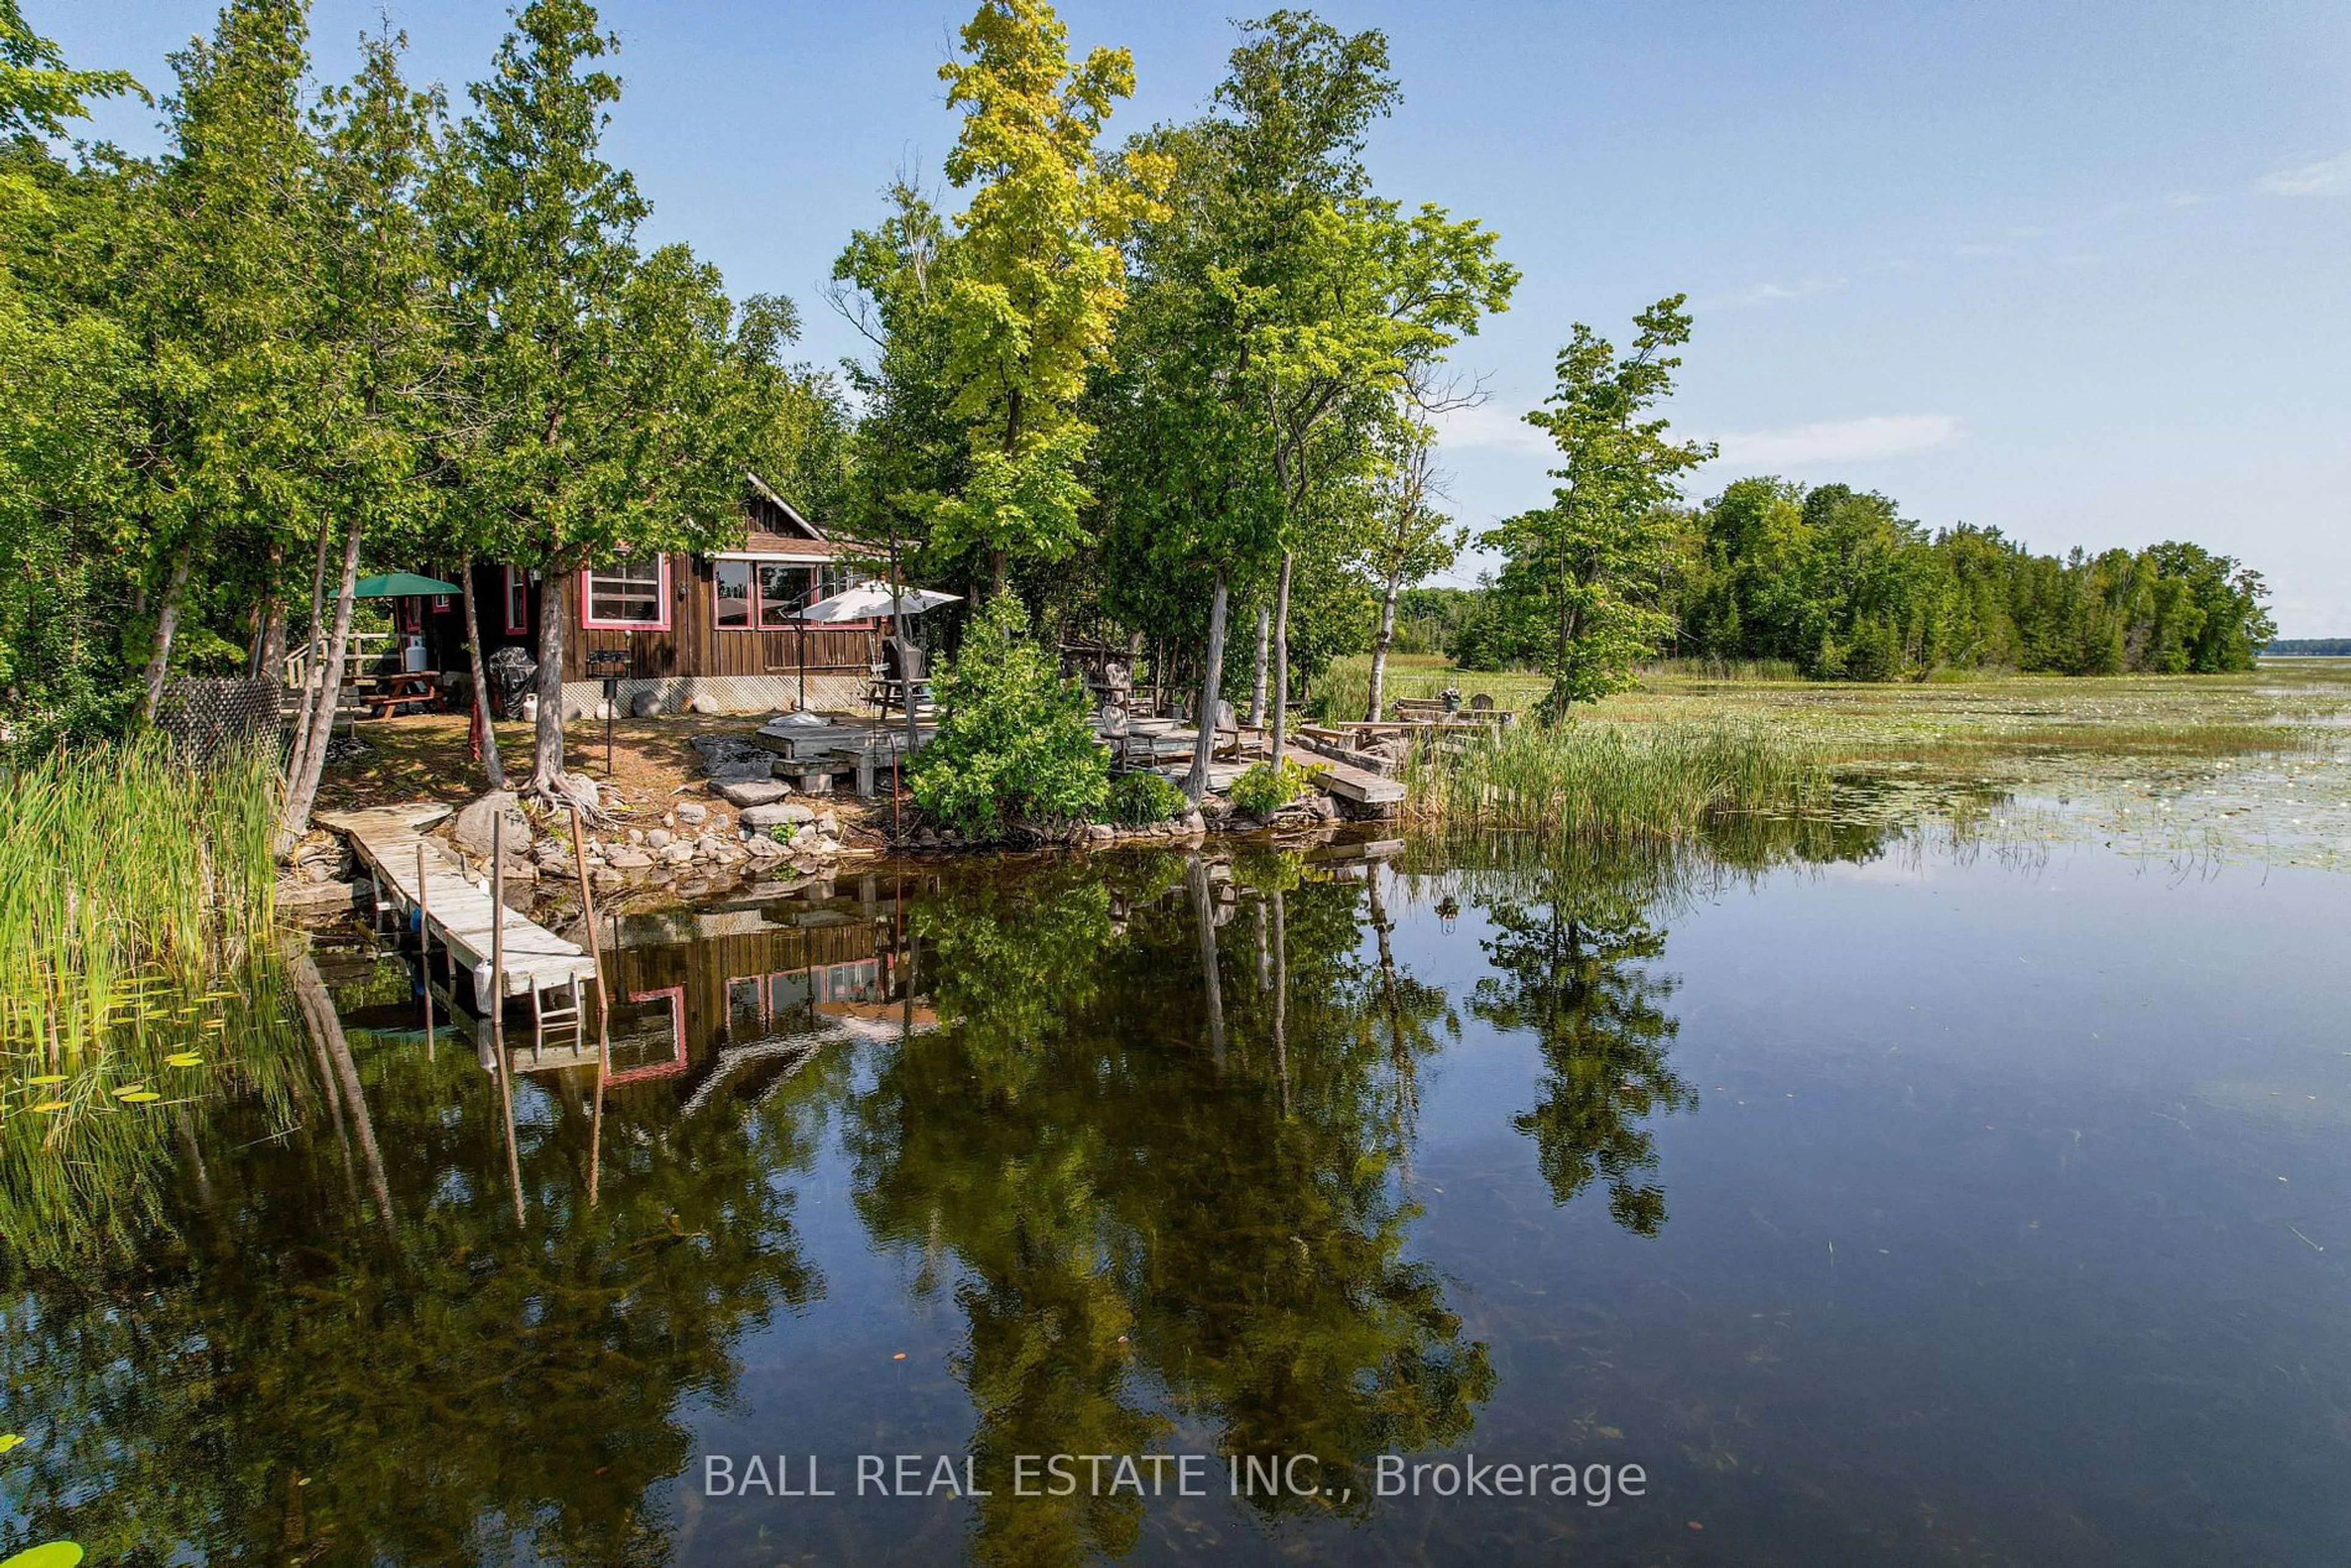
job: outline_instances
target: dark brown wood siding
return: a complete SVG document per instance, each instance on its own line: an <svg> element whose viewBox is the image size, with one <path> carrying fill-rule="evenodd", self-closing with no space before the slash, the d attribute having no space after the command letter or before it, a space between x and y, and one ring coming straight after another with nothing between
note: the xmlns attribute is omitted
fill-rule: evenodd
<svg viewBox="0 0 2351 1568"><path fill-rule="evenodd" d="M679 553L669 556L669 629L654 631L588 628L583 625L580 579L576 573L562 585L566 622L565 680L588 680L587 654L590 650L617 649L629 653L631 678L795 674L801 666L801 639L806 638L805 666L810 673L867 671L873 661L875 632L870 623L806 631L720 630L715 624L715 583L712 559Z"/></svg>

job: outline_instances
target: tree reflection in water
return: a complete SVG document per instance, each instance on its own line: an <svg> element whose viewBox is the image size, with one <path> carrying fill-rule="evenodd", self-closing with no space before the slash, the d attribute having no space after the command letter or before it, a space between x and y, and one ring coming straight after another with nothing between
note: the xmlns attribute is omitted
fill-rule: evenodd
<svg viewBox="0 0 2351 1568"><path fill-rule="evenodd" d="M1253 1494L1259 1514L1371 1511L1373 1457L1458 1445L1497 1384L1486 1345L1467 1335L1438 1273L1410 1255L1419 1076L1463 1026L1447 990L1416 974L1392 911L1410 901L1481 911L1487 973L1462 1001L1485 1026L1531 1035L1546 1063L1537 1104L1515 1115L1560 1203L1604 1181L1618 1223L1654 1235L1667 1217L1652 1124L1696 1100L1671 1068L1673 981L1656 971L1670 911L1705 879L1814 852L1768 834L1697 857L1563 852L1515 840L1413 846L1396 869L1244 847L1218 858L1127 853L925 876L903 901L880 896L684 917L613 961L637 966L622 991L677 996L678 1076L595 1092L592 1069L516 1080L512 1112L467 1050L361 1034L277 1053L297 1089L195 1103L182 1124L183 1158L152 1228L68 1278L12 1260L0 1366L26 1445L9 1458L12 1531L78 1537L99 1561L542 1562L606 1565L663 1561L672 1545L651 1493L689 1466L692 1404L728 1397L746 1332L822 1292L793 1228L794 1173L813 1170L836 1117L863 1228L910 1262L917 1292L950 1295L967 1327L952 1365L977 1409L976 1557L1027 1566L1124 1554L1140 1542L1147 1504L1131 1495L1014 1498L1010 1455L1215 1448L1227 1456L1319 1455L1323 1495ZM737 991L763 984L759 1030L835 1042L790 1061L733 1033Z"/></svg>
<svg viewBox="0 0 2351 1568"><path fill-rule="evenodd" d="M1013 1453L1135 1452L1166 1445L1176 1423L1207 1425L1225 1454L1319 1454L1328 1497L1257 1496L1267 1512L1321 1506L1368 1511L1370 1457L1456 1441L1494 1384L1485 1345L1465 1340L1434 1270L1403 1256L1416 1209L1394 1178L1410 1141L1410 1072L1451 1031L1444 995L1361 951L1364 883L1311 876L1290 856L1251 856L1231 865L1125 859L1077 925L995 889L946 889L918 912L917 928L956 931L962 951L988 956L988 985L973 985L947 946L923 956L941 994L959 998L942 1033L889 1048L849 1116L861 1212L872 1232L921 1259L920 1279L936 1281L950 1257L964 1275L954 1292L971 1331L956 1365L979 1410L976 1454L983 1474L1007 1475ZM1007 1487L978 1501L975 1554L990 1563L1069 1563L1134 1546L1144 1510L1133 1496L1015 1500ZM1002 955L1033 952L1029 973L1005 973ZM1051 935L1033 949L1008 937L1035 928ZM1076 954L1091 956L1093 976L1071 972ZM1053 898L1050 879L1028 896Z"/></svg>
<svg viewBox="0 0 2351 1568"><path fill-rule="evenodd" d="M0 1364L14 1416L38 1435L11 1458L10 1503L32 1540L71 1534L99 1562L131 1564L176 1561L431 1563L532 1560L599 1568L667 1561L666 1522L646 1506L646 1490L685 1469L693 1439L679 1413L690 1396L725 1398L738 1372L732 1346L753 1325L821 1291L794 1235L787 1172L808 1164L820 1107L841 1085L810 1082L747 1117L714 1110L680 1119L667 1093L612 1093L601 1131L600 1202L585 1202L593 1073L517 1082L517 1226L498 1092L466 1042L444 1039L438 1052L354 1036L354 1105L337 1123L319 1108L340 1085L311 1083L311 1116L275 1138L251 1102L212 1108L202 1197L192 1183L149 1249L61 1278L12 1281ZM361 1116L382 1145L366 1186L344 1179Z"/></svg>

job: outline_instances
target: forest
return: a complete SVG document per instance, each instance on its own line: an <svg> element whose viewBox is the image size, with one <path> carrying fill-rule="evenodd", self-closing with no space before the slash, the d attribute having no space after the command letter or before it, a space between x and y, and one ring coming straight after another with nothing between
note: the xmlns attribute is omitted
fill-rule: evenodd
<svg viewBox="0 0 2351 1568"><path fill-rule="evenodd" d="M745 474L761 475L834 537L866 542L873 571L1016 606L1005 633L1051 649L1080 635L1149 651L1196 693L1270 710L1277 758L1289 710L1336 655L1372 653L1371 708L1392 647L1547 673L1552 716L1625 685L1658 656L1784 663L1810 677L1882 680L1987 668L2080 674L2241 670L2272 634L2259 574L2192 544L2036 556L1990 526L1927 530L1879 495L1755 476L1695 504L1684 489L1713 447L1676 435L1664 413L1695 323L1677 293L1637 313L1619 346L1581 322L1564 331L1552 393L1523 416L1555 445L1552 494L1480 528L1453 515L1438 450L1443 417L1488 395L1458 353L1520 280L1500 236L1476 218L1377 184L1365 149L1404 99L1384 38L1288 10L1238 24L1228 72L1192 120L1112 131L1136 68L1122 47L1072 54L1064 24L1042 0L983 0L939 76L961 128L936 186L877 169L873 222L845 238L822 302L858 328L867 351L833 367L797 358L801 306L776 295L737 294L686 246L641 244L650 197L601 147L622 87L613 37L587 0L530 0L480 78L455 95L406 78L401 34L368 37L353 81L315 80L303 0L232 0L156 85L61 57L13 0L0 4L0 721L16 747L138 728L177 675L275 672L291 641L347 635L355 573L476 559L565 573L645 550L725 549L739 533ZM125 94L154 103L167 143L152 158L75 135L91 100ZM560 795L562 725L543 704L529 788ZM1483 568L1475 591L1421 586Z"/></svg>

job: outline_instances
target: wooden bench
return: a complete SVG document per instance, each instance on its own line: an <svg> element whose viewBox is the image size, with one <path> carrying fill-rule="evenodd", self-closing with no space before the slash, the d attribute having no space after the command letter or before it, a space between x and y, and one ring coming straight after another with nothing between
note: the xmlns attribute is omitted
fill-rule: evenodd
<svg viewBox="0 0 2351 1568"><path fill-rule="evenodd" d="M1440 698L1397 698L1394 704L1393 710L1396 721L1405 723L1442 721L1454 716Z"/></svg>

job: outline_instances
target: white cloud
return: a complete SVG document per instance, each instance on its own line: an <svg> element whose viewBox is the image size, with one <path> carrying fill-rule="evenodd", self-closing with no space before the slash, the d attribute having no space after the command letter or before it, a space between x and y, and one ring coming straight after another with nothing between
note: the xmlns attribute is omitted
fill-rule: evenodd
<svg viewBox="0 0 2351 1568"><path fill-rule="evenodd" d="M2351 151L2328 158L2314 160L2290 168L2274 171L2257 179L2254 187L2264 194L2289 196L2334 194L2351 191Z"/></svg>
<svg viewBox="0 0 2351 1568"><path fill-rule="evenodd" d="M1721 459L1740 465L1764 468L1869 461L1947 444L1962 435L1961 422L1950 415L1934 413L1865 416L1850 420L1822 422L1773 430L1727 432L1717 436Z"/></svg>
<svg viewBox="0 0 2351 1568"><path fill-rule="evenodd" d="M1841 277L1811 277L1792 285L1771 281L1761 282L1723 296L1708 298L1696 302L1693 308L1698 310L1720 310L1744 308L1764 304L1789 301L1837 291L1845 286L1847 279Z"/></svg>

